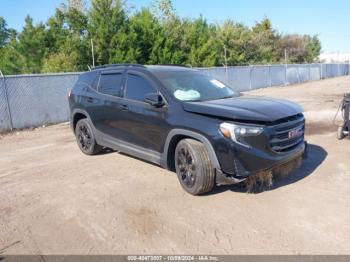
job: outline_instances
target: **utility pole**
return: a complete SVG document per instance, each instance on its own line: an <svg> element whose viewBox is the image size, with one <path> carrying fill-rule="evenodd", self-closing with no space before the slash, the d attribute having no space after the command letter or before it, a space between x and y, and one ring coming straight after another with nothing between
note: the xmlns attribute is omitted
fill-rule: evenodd
<svg viewBox="0 0 350 262"><path fill-rule="evenodd" d="M285 83L284 83L286 87L288 80L287 65L287 57L288 55L287 50L285 47L284 52L285 67Z"/></svg>
<svg viewBox="0 0 350 262"><path fill-rule="evenodd" d="M227 69L227 52L226 45L224 45L224 52L225 66Z"/></svg>
<svg viewBox="0 0 350 262"><path fill-rule="evenodd" d="M93 39L91 37L91 46L92 60L92 64L93 68L95 68L95 64L94 51Z"/></svg>
<svg viewBox="0 0 350 262"><path fill-rule="evenodd" d="M228 84L228 74L227 59L227 52L226 45L224 45L224 52L225 66L225 75L226 81Z"/></svg>
<svg viewBox="0 0 350 262"><path fill-rule="evenodd" d="M287 64L288 55L287 50L288 49L284 49L284 55L285 59L283 60L285 60L285 64Z"/></svg>

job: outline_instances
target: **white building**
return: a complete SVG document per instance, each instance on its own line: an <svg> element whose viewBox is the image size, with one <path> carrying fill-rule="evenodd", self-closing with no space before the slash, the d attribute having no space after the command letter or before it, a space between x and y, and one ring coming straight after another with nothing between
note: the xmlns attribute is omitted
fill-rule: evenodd
<svg viewBox="0 0 350 262"><path fill-rule="evenodd" d="M333 53L324 53L320 54L319 58L321 62L326 63L348 63L350 60L350 52L348 53L335 52Z"/></svg>

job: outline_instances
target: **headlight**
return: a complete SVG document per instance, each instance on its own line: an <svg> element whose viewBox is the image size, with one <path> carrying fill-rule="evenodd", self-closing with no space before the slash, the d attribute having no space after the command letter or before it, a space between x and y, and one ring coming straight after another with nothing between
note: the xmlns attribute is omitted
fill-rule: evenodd
<svg viewBox="0 0 350 262"><path fill-rule="evenodd" d="M256 136L262 133L264 129L263 128L263 127L254 126L250 126L240 125L229 123L223 122L225 123L220 124L220 130L223 135L227 138L230 138L235 142L246 147L250 147L244 140L245 137L254 136Z"/></svg>

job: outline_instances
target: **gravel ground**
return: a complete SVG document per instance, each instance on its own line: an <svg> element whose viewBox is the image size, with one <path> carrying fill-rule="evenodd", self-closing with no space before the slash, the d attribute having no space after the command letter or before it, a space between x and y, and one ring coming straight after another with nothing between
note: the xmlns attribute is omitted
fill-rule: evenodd
<svg viewBox="0 0 350 262"><path fill-rule="evenodd" d="M350 76L293 86L262 89L251 93L285 98L298 102L305 108L307 120L307 139L310 143L309 158L289 178L278 181L271 190L256 194L248 194L233 186L215 188L213 193L204 196L194 197L184 192L173 173L123 154L111 153L90 157L81 154L68 125L64 124L9 134L0 138L0 254L214 254L350 254L350 140L336 141L336 128L330 125L343 92L350 92Z"/></svg>

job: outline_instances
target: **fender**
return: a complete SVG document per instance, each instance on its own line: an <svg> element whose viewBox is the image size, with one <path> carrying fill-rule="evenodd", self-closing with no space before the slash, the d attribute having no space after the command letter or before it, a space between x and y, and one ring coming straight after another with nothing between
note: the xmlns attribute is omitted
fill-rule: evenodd
<svg viewBox="0 0 350 262"><path fill-rule="evenodd" d="M205 146L209 154L210 159L213 166L217 171L221 171L221 168L215 152L209 140L204 136L196 132L191 131L183 129L172 129L168 134L166 140L162 159L163 159L164 163L163 163L166 168L168 168L168 158L168 152L170 143L173 137L177 135L182 135L186 136L191 137L203 143Z"/></svg>
<svg viewBox="0 0 350 262"><path fill-rule="evenodd" d="M79 113L84 114L90 122L92 125L94 127L90 117L88 113L84 110L80 109L74 109L72 113L71 115L70 113L70 124L71 128L73 131L74 133L73 126L73 120L76 114Z"/></svg>

